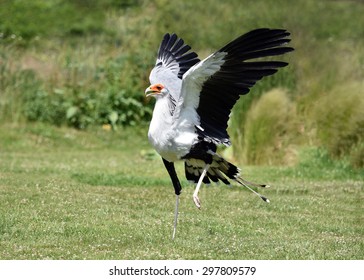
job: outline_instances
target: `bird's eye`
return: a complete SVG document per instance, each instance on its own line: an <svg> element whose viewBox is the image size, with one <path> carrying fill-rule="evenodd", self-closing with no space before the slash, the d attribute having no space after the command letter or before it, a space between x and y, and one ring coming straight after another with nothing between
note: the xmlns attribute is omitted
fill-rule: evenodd
<svg viewBox="0 0 364 280"><path fill-rule="evenodd" d="M161 85L157 85L156 87L158 91L161 91L163 89Z"/></svg>

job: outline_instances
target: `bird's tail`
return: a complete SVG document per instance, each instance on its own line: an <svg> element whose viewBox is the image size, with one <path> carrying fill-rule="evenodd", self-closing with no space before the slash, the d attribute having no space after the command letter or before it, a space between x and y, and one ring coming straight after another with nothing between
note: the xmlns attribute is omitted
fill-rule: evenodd
<svg viewBox="0 0 364 280"><path fill-rule="evenodd" d="M269 187L269 185L263 184L259 184L248 181L242 178L240 171L242 171L238 167L231 163L226 160L217 154L213 154L213 162L210 168L207 173L209 179L212 173L217 174L220 180L229 185L229 181L220 173L222 173L227 177L237 182L241 185L245 187L255 194L259 196L262 200L269 203L269 199L268 199L251 188L254 187Z"/></svg>
<svg viewBox="0 0 364 280"><path fill-rule="evenodd" d="M245 187L258 196L266 202L270 202L267 198L257 192L252 188L257 187L270 187L264 184L259 184L248 181L241 177L241 173L239 168L233 164L229 162L219 155L213 152L212 153L212 162L208 164L210 165L203 179L204 184L209 184L210 181L217 182L221 181L228 185L230 184L229 179L233 180L237 182L241 185ZM207 163L202 160L190 159L186 159L185 164L185 173L187 180L197 183Z"/></svg>

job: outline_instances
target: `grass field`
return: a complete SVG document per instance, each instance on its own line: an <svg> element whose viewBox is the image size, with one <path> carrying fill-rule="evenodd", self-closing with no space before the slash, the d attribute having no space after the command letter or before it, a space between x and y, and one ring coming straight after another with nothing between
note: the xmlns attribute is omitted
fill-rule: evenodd
<svg viewBox="0 0 364 280"><path fill-rule="evenodd" d="M183 177L182 165L177 165L184 189L181 198L179 225L176 240L171 240L173 222L174 192L168 176L159 158L152 153L146 139L146 129L134 130L128 129L112 132L99 129L95 131L81 131L44 125L0 125L0 240L0 259L364 259L363 205L364 193L363 173L335 165L322 164L322 160L310 166L302 164L297 167L243 167L246 177L252 180L268 183L273 187L260 191L272 201L266 204L249 192L237 186L229 187L221 185L202 186L200 195L203 209L197 210L192 201L193 186L188 184Z"/></svg>
<svg viewBox="0 0 364 280"><path fill-rule="evenodd" d="M364 98L364 16L364 1L328 0L271 1L257 0L198 1L60 0L44 1L2 0L0 14L0 259L364 259ZM250 93L239 100L234 108L229 126L233 149L221 151L236 164L247 163L242 170L247 179L272 185L270 189L259 190L272 201L268 205L240 186L211 185L201 187L202 210L197 210L192 201L193 186L184 179L183 164L177 166L183 186L178 231L174 242L172 236L175 197L172 185L160 159L148 145L146 136L153 105L143 94L149 84L148 75L155 62L157 49L164 32L176 32L203 58L242 33L258 27L285 28L291 32L293 52L281 58L290 65L257 84Z"/></svg>

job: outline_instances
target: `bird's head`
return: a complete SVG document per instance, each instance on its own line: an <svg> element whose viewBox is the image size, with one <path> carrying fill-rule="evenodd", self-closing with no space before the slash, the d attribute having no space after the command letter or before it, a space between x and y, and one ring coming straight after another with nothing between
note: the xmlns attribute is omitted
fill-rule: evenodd
<svg viewBox="0 0 364 280"><path fill-rule="evenodd" d="M168 89L163 85L159 83L158 84L154 84L149 87L145 90L146 97L152 96L157 97L155 98L166 96L164 95L168 94Z"/></svg>

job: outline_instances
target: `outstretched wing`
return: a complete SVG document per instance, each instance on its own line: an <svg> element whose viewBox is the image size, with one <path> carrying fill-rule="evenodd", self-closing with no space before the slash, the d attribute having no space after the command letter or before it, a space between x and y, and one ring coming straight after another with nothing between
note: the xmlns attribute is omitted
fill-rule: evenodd
<svg viewBox="0 0 364 280"><path fill-rule="evenodd" d="M247 94L252 86L259 80L266 76L276 73L278 69L287 65L289 63L278 61L250 61L253 59L284 54L293 50L293 48L281 46L286 44L291 40L287 37L291 34L285 30L277 29L256 29L241 36L225 46L202 61L190 68L183 76L182 91L177 103L176 111L174 116L176 120L184 121L185 119L194 120L194 124L197 128L197 132L204 140L219 144L230 145L229 135L226 130L229 117L232 108L241 95ZM190 114L197 114L197 116L191 118Z"/></svg>
<svg viewBox="0 0 364 280"><path fill-rule="evenodd" d="M169 89L174 99L178 99L180 93L182 76L194 65L200 61L198 58L196 53L191 51L191 47L184 43L183 39L179 38L176 34L171 34L167 33L164 36L159 48L156 63L150 74L150 83L152 84L161 83Z"/></svg>

